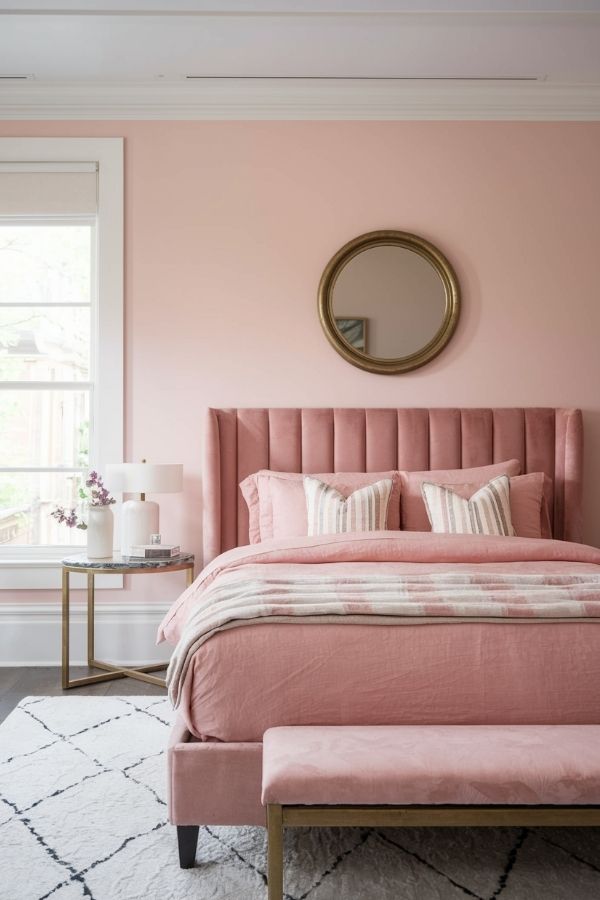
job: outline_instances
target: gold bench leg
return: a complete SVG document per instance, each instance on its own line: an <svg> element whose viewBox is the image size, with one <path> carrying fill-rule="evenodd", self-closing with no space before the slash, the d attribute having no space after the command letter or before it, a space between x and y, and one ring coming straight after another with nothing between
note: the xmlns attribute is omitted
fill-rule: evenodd
<svg viewBox="0 0 600 900"><path fill-rule="evenodd" d="M268 900L283 900L283 832L282 809L281 805L269 804L267 808L268 850Z"/></svg>

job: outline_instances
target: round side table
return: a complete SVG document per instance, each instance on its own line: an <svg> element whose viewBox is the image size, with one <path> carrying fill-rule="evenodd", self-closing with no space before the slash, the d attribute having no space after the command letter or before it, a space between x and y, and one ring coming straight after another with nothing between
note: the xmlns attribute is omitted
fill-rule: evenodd
<svg viewBox="0 0 600 900"><path fill-rule="evenodd" d="M192 582L194 575L194 554L182 554L172 560L140 559L124 558L119 555L104 559L90 559L84 555L67 556L62 562L62 688L67 689L79 686L126 677L165 687L165 680L149 673L166 669L168 663L155 663L138 667L119 666L96 659L94 643L95 633L95 575L100 574L146 574L163 572L186 571L188 587ZM101 669L102 673L74 679L69 678L70 575L72 573L87 573L87 658L89 667Z"/></svg>

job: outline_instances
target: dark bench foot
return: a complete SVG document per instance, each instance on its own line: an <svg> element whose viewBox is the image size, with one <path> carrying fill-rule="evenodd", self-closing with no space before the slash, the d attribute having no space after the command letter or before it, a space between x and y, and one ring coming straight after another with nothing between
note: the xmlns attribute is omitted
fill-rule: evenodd
<svg viewBox="0 0 600 900"><path fill-rule="evenodd" d="M199 830L199 826L177 826L177 832L180 868L189 868L194 867L197 844Z"/></svg>

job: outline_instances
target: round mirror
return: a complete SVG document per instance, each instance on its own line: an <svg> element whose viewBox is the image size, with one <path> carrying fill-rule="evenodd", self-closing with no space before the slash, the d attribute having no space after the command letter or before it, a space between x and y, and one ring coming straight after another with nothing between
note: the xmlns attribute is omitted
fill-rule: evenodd
<svg viewBox="0 0 600 900"><path fill-rule="evenodd" d="M319 315L327 338L337 351L352 364L371 372L392 374L411 370L423 365L436 356L448 342L457 324L460 303L458 282L450 264L437 248L416 235L397 231L376 231L361 236L349 242L330 261L323 274L319 288Z"/></svg>

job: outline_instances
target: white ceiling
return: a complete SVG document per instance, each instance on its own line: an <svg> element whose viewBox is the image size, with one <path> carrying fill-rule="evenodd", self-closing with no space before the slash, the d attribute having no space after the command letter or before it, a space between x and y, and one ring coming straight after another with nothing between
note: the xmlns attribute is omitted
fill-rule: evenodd
<svg viewBox="0 0 600 900"><path fill-rule="evenodd" d="M43 113L44 97L52 97L58 114L57 95L84 104L86 89L98 99L103 89L104 117L109 117L116 91L154 92L156 98L176 97L183 105L189 97L229 97L235 82L239 97L275 90L279 99L297 96L301 82L304 97L324 98L334 87L348 99L348 92L385 91L385 103L393 90L404 91L407 84L431 92L429 79L450 79L443 87L459 91L470 87L465 79L498 80L505 97L533 95L532 81L513 82L509 79L532 79L538 93L549 98L549 86L587 91L600 99L600 0L461 0L279 0L31 0L0 0L0 118ZM10 76L29 76L29 81L10 80Z"/></svg>
<svg viewBox="0 0 600 900"><path fill-rule="evenodd" d="M0 0L0 75L33 75L36 80L101 80L180 79L188 75L221 77L400 78L506 78L527 76L562 82L600 82L600 2L544 0L517 3L494 0L475 2L371 0L278 0L211 0L63 0L57 4L47 0Z"/></svg>

